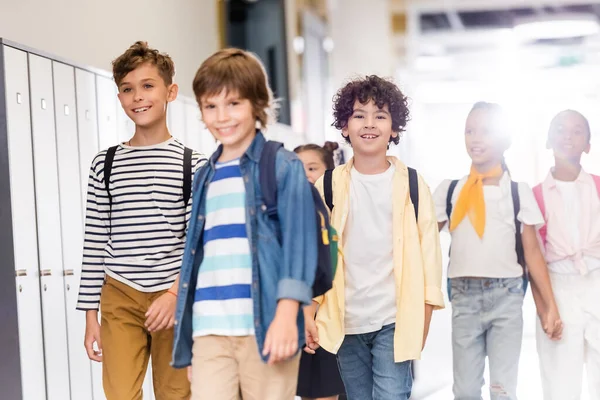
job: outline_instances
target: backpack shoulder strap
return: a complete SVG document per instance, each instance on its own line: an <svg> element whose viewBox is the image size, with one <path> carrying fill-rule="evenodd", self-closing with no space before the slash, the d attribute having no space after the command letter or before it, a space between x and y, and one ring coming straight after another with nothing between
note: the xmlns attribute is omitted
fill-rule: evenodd
<svg viewBox="0 0 600 400"><path fill-rule="evenodd" d="M543 191L542 184L538 184L532 189L535 199L541 212L545 219L546 214L545 211L545 203L543 195Z"/></svg>
<svg viewBox="0 0 600 400"><path fill-rule="evenodd" d="M511 193L513 205L514 213L515 234L516 246L516 250L518 261L520 265L525 266L524 252L521 235L521 222L517 219L520 211L520 205L519 186L518 182L511 181Z"/></svg>
<svg viewBox="0 0 600 400"><path fill-rule="evenodd" d="M183 196L184 204L187 205L191 196L192 172L192 156L193 152L190 148L184 147L183 160Z"/></svg>
<svg viewBox="0 0 600 400"><path fill-rule="evenodd" d="M409 181L409 188L410 198L414 208L416 219L418 223L419 209L419 198L418 175L415 169L408 167Z"/></svg>
<svg viewBox="0 0 600 400"><path fill-rule="evenodd" d="M332 182L332 174L333 170L330 169L325 171L323 185L324 183L324 194L325 202L328 207L330 211L332 211L334 207L333 201Z"/></svg>
<svg viewBox="0 0 600 400"><path fill-rule="evenodd" d="M458 182L458 180L452 180L450 183L447 194L446 199L446 212L448 219L448 227L450 224L450 220L452 212L453 205L452 204L452 200L453 194Z"/></svg>
<svg viewBox="0 0 600 400"><path fill-rule="evenodd" d="M592 177L594 181L597 191L599 198L600 196L600 176L594 175L592 175Z"/></svg>
<svg viewBox="0 0 600 400"><path fill-rule="evenodd" d="M259 178L260 186L264 203L268 216L275 219L277 218L277 190L276 167L276 155L279 149L283 147L283 143L272 141L267 141L264 146L259 162Z"/></svg>
<svg viewBox="0 0 600 400"><path fill-rule="evenodd" d="M105 157L103 174L104 180L104 184L109 200L109 204L112 209L112 197L109 190L109 183L114 159L118 146L111 146L107 151Z"/></svg>
<svg viewBox="0 0 600 400"><path fill-rule="evenodd" d="M107 193L109 204L109 232L112 232L112 225L111 221L112 211L112 196L109 189L110 179L114 159L118 145L117 146L113 146L108 149L105 158L103 174L105 189Z"/></svg>

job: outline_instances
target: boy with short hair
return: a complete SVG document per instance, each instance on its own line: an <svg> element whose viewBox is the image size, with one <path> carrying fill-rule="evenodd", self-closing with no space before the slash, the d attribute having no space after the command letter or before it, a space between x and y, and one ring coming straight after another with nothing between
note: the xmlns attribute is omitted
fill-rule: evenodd
<svg viewBox="0 0 600 400"><path fill-rule="evenodd" d="M270 218L263 203L259 177L259 163L266 141L259 129L267 127L273 99L264 68L253 54L237 49L225 49L214 54L203 63L197 73L193 84L194 92L201 109L203 122L221 145L195 177L193 210L182 268L177 311L174 350L174 366L180 368L191 366L192 400L237 399L240 392L244 399L277 400L292 400L295 394L299 361L298 349L304 344L304 325L301 305L310 304L317 263L316 211L310 184L306 178L303 165L294 153L281 149L276 153L277 207L277 222Z"/></svg>
<svg viewBox="0 0 600 400"><path fill-rule="evenodd" d="M173 326L178 287L177 283L185 242L187 220L191 209L190 194L191 178L205 158L190 150L170 135L166 122L167 105L176 99L179 87L173 82L174 64L170 57L151 48L144 42L137 42L113 62L113 75L119 91L118 96L125 113L135 124L135 135L128 141L101 152L92 161L89 179L82 275L77 309L86 311L85 347L90 359L103 363L103 387L108 400L141 400L143 383L150 356L152 360L154 390L157 400L190 399L190 386L185 373L172 368L169 363L173 340ZM101 311L101 324L98 320L99 307Z"/></svg>
<svg viewBox="0 0 600 400"><path fill-rule="evenodd" d="M433 310L443 308L441 254L433 201L428 187L422 178L396 158L385 156L390 143L397 143L408 119L407 99L395 84L377 76L368 76L350 82L339 91L334 101L334 126L342 131L342 135L352 146L355 155L347 164L337 167L329 176L331 180L322 178L315 184L332 210L332 226L337 230L344 255L338 264L332 290L316 300L320 305L316 319L318 338L308 337L308 352L320 345L331 353L337 353L340 370L349 399L409 399L412 388L412 360L419 359L426 339ZM314 330L313 321L306 326L309 332ZM328 199L327 191L333 196Z"/></svg>

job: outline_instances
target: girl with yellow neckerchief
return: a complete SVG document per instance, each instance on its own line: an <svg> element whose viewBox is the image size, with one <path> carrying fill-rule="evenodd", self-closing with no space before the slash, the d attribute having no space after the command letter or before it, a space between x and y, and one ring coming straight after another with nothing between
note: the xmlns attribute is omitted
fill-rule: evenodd
<svg viewBox="0 0 600 400"><path fill-rule="evenodd" d="M552 290L546 265L537 241L536 227L545 223L528 184L512 181L504 160L504 153L511 145L501 108L497 104L477 103L468 115L465 130L465 141L467 152L472 161L470 174L457 181L446 180L437 188L434 197L439 228L448 227L452 238L449 272L449 293L452 306L452 336L454 381L453 390L455 400L467 400L481 399L481 391L484 381L485 358L489 358L490 375L489 382L491 400L516 400L518 369L523 330L522 304L529 276L534 290L539 317L548 337L556 340L560 339L562 326Z"/></svg>

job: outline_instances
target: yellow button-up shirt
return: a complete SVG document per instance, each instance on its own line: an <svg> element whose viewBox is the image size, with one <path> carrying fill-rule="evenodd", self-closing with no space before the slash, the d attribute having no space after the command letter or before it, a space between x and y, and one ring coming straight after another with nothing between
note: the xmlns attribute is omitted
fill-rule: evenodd
<svg viewBox="0 0 600 400"><path fill-rule="evenodd" d="M436 309L444 309L444 301L441 288L442 278L442 261L437 220L434 205L429 188L420 175L418 180L419 192L419 218L417 227L414 209L409 195L408 172L407 166L395 157L388 157L388 161L395 165L392 190L393 196L392 216L393 220L393 253L394 273L396 284L396 316L394 342L394 362L419 359L422 351L425 316L425 304L430 304ZM339 257L336 275L333 282L333 288L324 295L314 300L320 304L316 319L319 335L319 345L329 352L336 354L345 338L344 324L345 304L345 271L343 257ZM344 231L349 212L351 171L353 164L353 159L333 171L332 181L333 201L334 207L331 217L331 224L338 232L339 243L343 249ZM314 184L324 198L323 177Z"/></svg>

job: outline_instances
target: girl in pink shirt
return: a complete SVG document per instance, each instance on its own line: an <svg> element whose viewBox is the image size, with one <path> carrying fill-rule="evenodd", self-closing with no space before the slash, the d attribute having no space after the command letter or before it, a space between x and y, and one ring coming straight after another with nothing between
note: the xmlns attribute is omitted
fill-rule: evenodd
<svg viewBox="0 0 600 400"><path fill-rule="evenodd" d="M587 119L577 111L567 110L556 115L551 123L546 147L554 151L555 164L544 181L534 188L534 194L544 216L545 224L539 231L549 270L556 300L564 326L562 340L557 342L549 340L538 324L537 343L545 400L580 400L582 386L583 368L585 364L591 400L600 399L600 177L589 174L582 169L580 161L583 154L589 152L591 132ZM533 287L534 298L538 294Z"/></svg>

